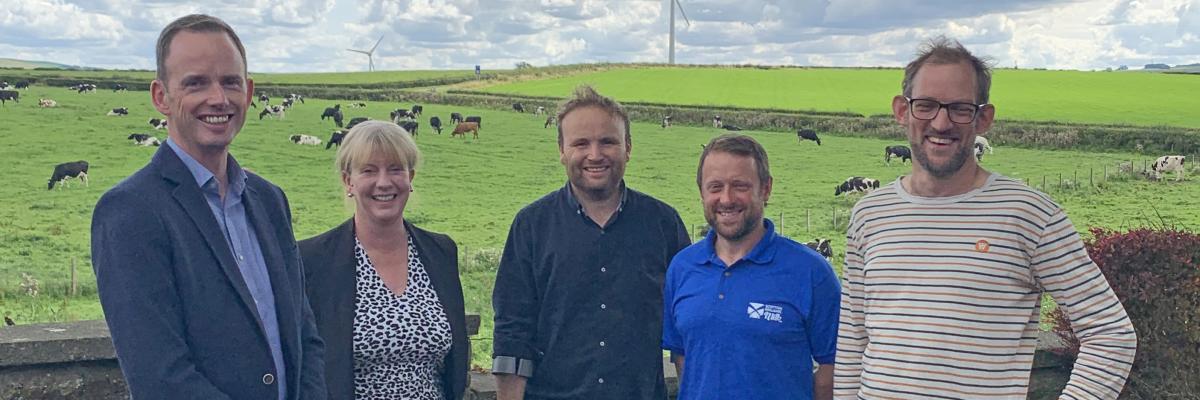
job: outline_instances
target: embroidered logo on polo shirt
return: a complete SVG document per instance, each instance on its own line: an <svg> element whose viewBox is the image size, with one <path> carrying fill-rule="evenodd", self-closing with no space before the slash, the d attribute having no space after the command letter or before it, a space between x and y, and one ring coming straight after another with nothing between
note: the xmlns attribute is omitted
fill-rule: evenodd
<svg viewBox="0 0 1200 400"><path fill-rule="evenodd" d="M990 248L990 244L985 240L980 239L975 244L975 251L982 253L987 253Z"/></svg>
<svg viewBox="0 0 1200 400"><path fill-rule="evenodd" d="M760 319L782 323L782 307L773 305L750 302L747 308L748 316L752 319Z"/></svg>

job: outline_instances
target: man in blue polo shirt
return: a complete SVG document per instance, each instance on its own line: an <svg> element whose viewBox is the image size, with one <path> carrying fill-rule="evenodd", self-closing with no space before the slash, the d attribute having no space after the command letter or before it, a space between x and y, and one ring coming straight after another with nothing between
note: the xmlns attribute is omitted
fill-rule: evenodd
<svg viewBox="0 0 1200 400"><path fill-rule="evenodd" d="M803 245L775 233L772 221L763 218L763 209L771 193L772 183L765 149L752 138L742 135L722 135L709 142L701 156L697 177L706 219L712 228L705 239L682 250L673 259L668 270L664 292L663 348L670 351L681 381L678 399L830 399L832 395L832 376L839 311L840 289L837 277L822 256ZM815 374L811 371L814 359L820 365Z"/></svg>

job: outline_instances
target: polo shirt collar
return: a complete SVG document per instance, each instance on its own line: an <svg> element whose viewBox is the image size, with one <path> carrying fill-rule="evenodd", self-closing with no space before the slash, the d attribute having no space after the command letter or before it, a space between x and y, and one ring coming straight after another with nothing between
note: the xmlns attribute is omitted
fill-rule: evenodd
<svg viewBox="0 0 1200 400"><path fill-rule="evenodd" d="M775 249L772 245L774 243L777 236L775 232L773 223L770 219L764 218L763 222L764 226L764 235L751 251L738 262L745 261L755 264L762 265L770 265L773 260ZM707 264L722 265L725 263L716 255L715 248L716 233L715 229L711 229L701 243L703 251L691 254L695 257L688 261L697 264Z"/></svg>
<svg viewBox="0 0 1200 400"><path fill-rule="evenodd" d="M210 181L214 179L215 175L191 156L180 148L169 138L166 142L167 146L176 154L185 165L195 180L198 187L207 190L206 186ZM236 197L240 197L245 187L247 176L245 172L231 155L227 155L227 171L230 178L229 183L228 194ZM216 189L214 180L212 190Z"/></svg>
<svg viewBox="0 0 1200 400"><path fill-rule="evenodd" d="M570 209L574 211L579 215L584 215L583 207L574 194L570 182L567 182L562 190L565 193L566 201ZM626 203L628 190L623 179L621 180L619 189L621 194L620 201L617 211L618 215L622 211Z"/></svg>

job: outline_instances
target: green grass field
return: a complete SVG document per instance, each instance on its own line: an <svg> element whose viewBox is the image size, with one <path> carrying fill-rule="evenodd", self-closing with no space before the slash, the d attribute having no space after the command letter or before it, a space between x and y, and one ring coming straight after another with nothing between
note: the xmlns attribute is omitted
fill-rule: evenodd
<svg viewBox="0 0 1200 400"><path fill-rule="evenodd" d="M815 69L691 68L652 67L632 69L616 69L545 79L502 84L483 89L488 92L561 97L568 95L573 87L581 83L590 83L606 94L623 101L638 101L659 103L827 111L850 111L865 115L890 114L891 97L901 93L902 69L849 69L819 68ZM1200 127L1196 112L1200 105L1200 75L1166 74L1147 74L997 69L995 73L991 94L999 119Z"/></svg>
<svg viewBox="0 0 1200 400"><path fill-rule="evenodd" d="M321 85L354 84L367 84L411 81L428 79L473 76L474 72L465 70L431 70L427 71L385 71L341 73L250 73L257 84L317 84ZM0 70L0 75L23 75L35 78L64 77L73 77L85 81L89 79L119 79L149 82L155 78L155 71L134 71L116 70L94 71L34 70Z"/></svg>
<svg viewBox="0 0 1200 400"><path fill-rule="evenodd" d="M126 138L132 132L153 133L165 139L166 132L151 130L145 120L159 116L150 106L147 92L76 94L63 88L34 87L22 94L23 101L0 108L5 125L0 136L0 159L6 161L0 193L0 260L0 314L9 313L19 322L101 318L90 261L90 218L96 200L107 189L145 164L156 149L133 146ZM523 206L566 182L559 160L554 129L542 129L543 119L527 114L426 104L417 141L425 157L417 174L406 217L422 227L451 235L459 244L465 261L496 259L514 214ZM1111 174L1119 161L1133 159L1138 165L1149 156L1001 148L984 159L984 167L1039 184L1047 176L1051 195L1062 203L1081 231L1090 226L1127 227L1163 222L1194 228L1200 225L1200 209L1194 206L1200 187L1191 176L1183 182L1113 181L1102 183L1103 189L1057 190L1058 174L1087 183L1089 170L1100 185L1105 166ZM833 197L834 186L851 175L874 177L888 183L907 171L907 166L883 164L882 147L903 142L825 135L822 147L810 142L801 143L791 134L748 132L762 142L769 153L776 186L765 214L781 223L783 232L803 242L821 236L833 238L835 254L843 250L846 214L853 200ZM327 139L333 126L318 116L332 101L313 99L288 111L284 120L250 118L231 150L243 165L281 186L290 198L298 238L310 237L335 226L351 215L332 167L334 150L292 144L286 137L300 132ZM700 145L721 132L711 128L677 127L666 130L650 124L633 124L633 155L626 174L629 186L671 203L694 230L704 222L694 177ZM486 366L490 348L491 316L490 298L494 272L486 267L464 268L463 281L468 310L483 315L481 339L474 342L475 363ZM435 135L427 126L429 116L437 115L446 121L451 111L484 117L479 140ZM83 159L91 162L91 186L48 191L45 184L55 164ZM347 109L346 117L387 118L388 110L412 104L370 103L366 109ZM77 263L81 296L64 299L72 259ZM32 274L41 284L38 299L21 293L21 273ZM104 112L114 107L130 107L129 117L107 117ZM57 99L59 108L37 109L37 97ZM831 217L836 211L840 223L835 227Z"/></svg>

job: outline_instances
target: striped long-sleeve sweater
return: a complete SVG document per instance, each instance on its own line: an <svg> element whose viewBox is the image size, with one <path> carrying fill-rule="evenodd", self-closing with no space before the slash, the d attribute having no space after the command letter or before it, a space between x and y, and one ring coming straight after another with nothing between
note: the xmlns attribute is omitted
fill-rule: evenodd
<svg viewBox="0 0 1200 400"><path fill-rule="evenodd" d="M983 187L958 196L941 198L919 197L906 193L898 180L862 198L854 207L848 232L834 382L837 399L1025 399L1039 330L1040 300L1042 293L1049 293L1068 315L1082 348L1062 399L1115 399L1122 389L1136 352L1136 335L1124 309L1096 265L1092 262L1074 227L1061 208L1046 195L1013 180L994 173Z"/></svg>

